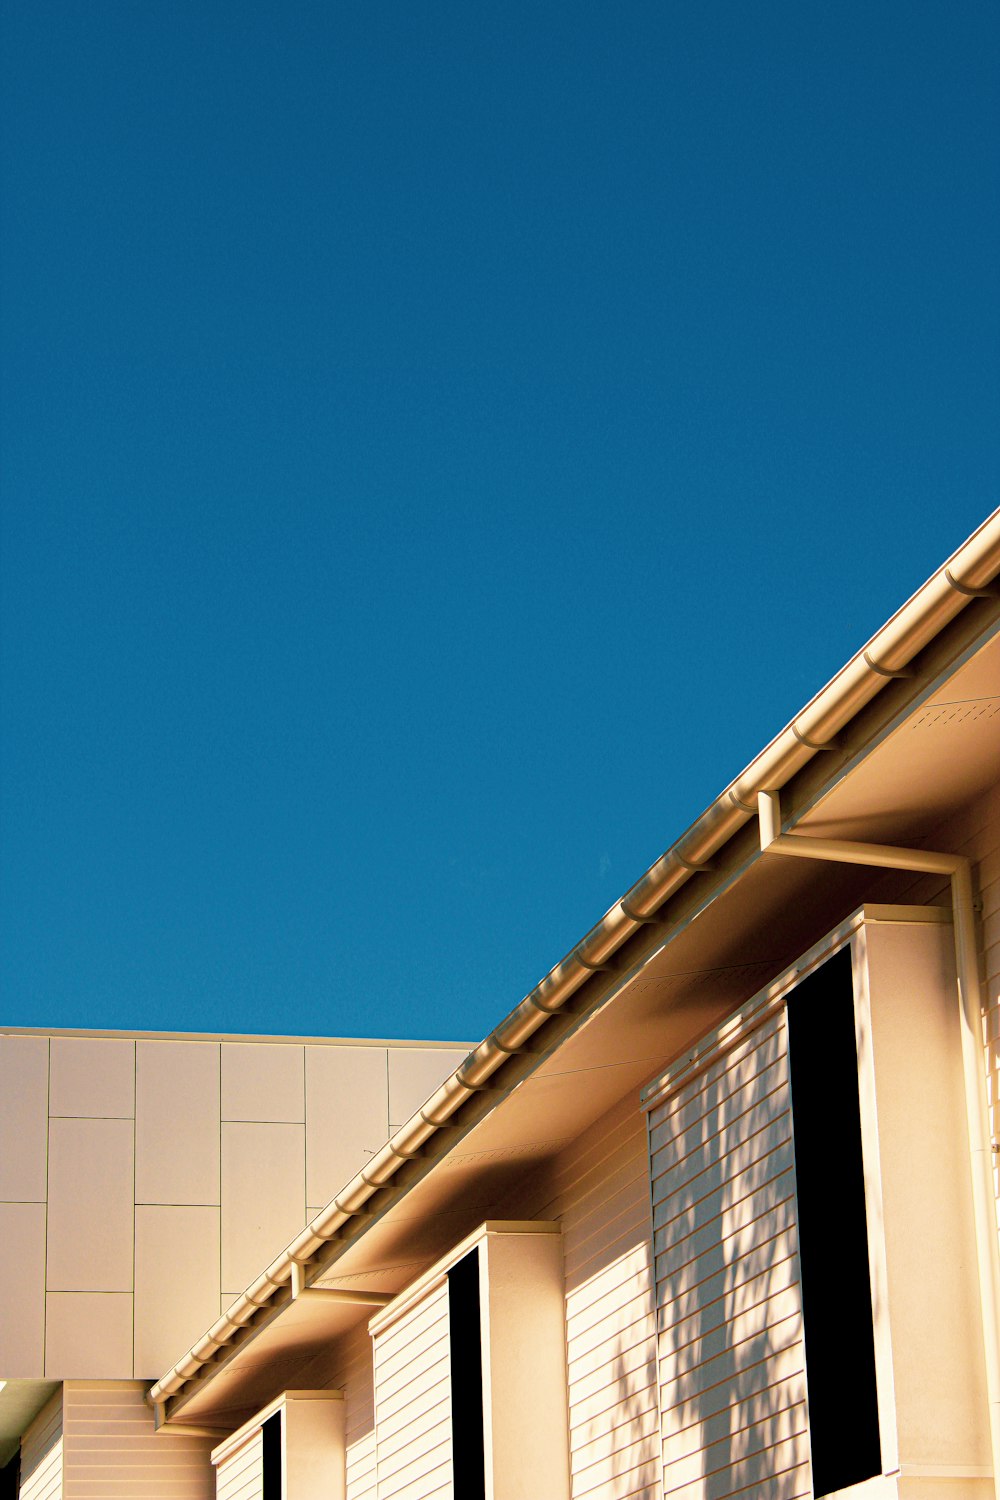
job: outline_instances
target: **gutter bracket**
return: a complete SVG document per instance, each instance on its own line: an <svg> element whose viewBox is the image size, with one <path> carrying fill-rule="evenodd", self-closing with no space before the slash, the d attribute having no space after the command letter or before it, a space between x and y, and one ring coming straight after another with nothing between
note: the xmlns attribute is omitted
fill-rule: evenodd
<svg viewBox="0 0 1000 1500"><path fill-rule="evenodd" d="M292 1261L292 1295L293 1301L325 1302L329 1304L370 1306L375 1307L386 1307L395 1297L396 1293L385 1293L360 1289L315 1287L308 1285L304 1266L300 1262Z"/></svg>
<svg viewBox="0 0 1000 1500"><path fill-rule="evenodd" d="M646 914L637 913L628 906L627 902L623 899L619 904L626 917L637 924L662 924L666 919L658 913Z"/></svg>
<svg viewBox="0 0 1000 1500"><path fill-rule="evenodd" d="M1000 589L995 585L983 587L971 587L960 582L947 566L943 572L947 582L954 591L968 598L974 598L997 599L1000 595Z"/></svg>
<svg viewBox="0 0 1000 1500"><path fill-rule="evenodd" d="M582 957L581 953L577 952L574 955L575 960L585 969L592 972L612 972L614 969L614 965L606 962L592 962Z"/></svg>
<svg viewBox="0 0 1000 1500"><path fill-rule="evenodd" d="M914 674L910 668L891 669L875 661L867 649L863 653L863 659L870 669L880 676L891 679L911 678Z"/></svg>

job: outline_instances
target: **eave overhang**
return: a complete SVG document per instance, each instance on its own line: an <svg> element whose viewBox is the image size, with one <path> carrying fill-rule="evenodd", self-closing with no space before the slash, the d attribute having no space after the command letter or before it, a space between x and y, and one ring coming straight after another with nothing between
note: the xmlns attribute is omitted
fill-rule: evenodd
<svg viewBox="0 0 1000 1500"><path fill-rule="evenodd" d="M901 878L864 870L761 859L755 819L756 791L781 789L788 822L824 836L916 843L995 780L1000 749L1000 514L996 512L746 769L585 938L467 1058L455 1073L148 1395L160 1418L178 1426L241 1415L301 1373L326 1345L369 1313L361 1302L293 1296L293 1265L297 1290L321 1287L384 1294L398 1291L514 1188L615 1102L778 973L823 932L865 899L894 900Z"/></svg>

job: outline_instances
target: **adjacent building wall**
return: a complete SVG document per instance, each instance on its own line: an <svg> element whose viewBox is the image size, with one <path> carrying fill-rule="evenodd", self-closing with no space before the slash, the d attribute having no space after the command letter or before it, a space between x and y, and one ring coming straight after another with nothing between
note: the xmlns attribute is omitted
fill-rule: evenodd
<svg viewBox="0 0 1000 1500"><path fill-rule="evenodd" d="M465 1049L417 1045L10 1032L0 1037L0 1314L0 1379L154 1379L176 1359L460 1062Z"/></svg>

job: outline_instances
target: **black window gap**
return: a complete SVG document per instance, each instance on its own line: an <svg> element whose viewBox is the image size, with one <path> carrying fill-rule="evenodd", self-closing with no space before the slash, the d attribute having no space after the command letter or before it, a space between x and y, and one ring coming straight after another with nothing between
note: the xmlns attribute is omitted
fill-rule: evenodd
<svg viewBox="0 0 1000 1500"><path fill-rule="evenodd" d="M844 947L799 984L788 999L788 1037L810 1441L814 1494L820 1497L881 1473L873 1323L862 1147L851 953Z"/></svg>
<svg viewBox="0 0 1000 1500"><path fill-rule="evenodd" d="M282 1500L282 1437L281 1412L276 1412L266 1419L261 1426L262 1446L262 1500Z"/></svg>
<svg viewBox="0 0 1000 1500"><path fill-rule="evenodd" d="M485 1472L482 1357L478 1250L473 1250L448 1271L449 1330L451 1365L452 1441L454 1481L454 1500L485 1500Z"/></svg>
<svg viewBox="0 0 1000 1500"><path fill-rule="evenodd" d="M8 1463L0 1469L0 1500L16 1500L20 1492L20 1453L15 1453Z"/></svg>

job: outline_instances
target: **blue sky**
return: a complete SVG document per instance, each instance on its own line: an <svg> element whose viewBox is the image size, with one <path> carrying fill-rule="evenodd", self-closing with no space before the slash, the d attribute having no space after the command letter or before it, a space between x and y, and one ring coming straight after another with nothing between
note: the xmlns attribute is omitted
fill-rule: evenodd
<svg viewBox="0 0 1000 1500"><path fill-rule="evenodd" d="M516 1002L1000 499L1000 17L990 3L554 4L34 3L6 8L3 54L2 397L2 1008L6 1024L478 1038Z"/></svg>

